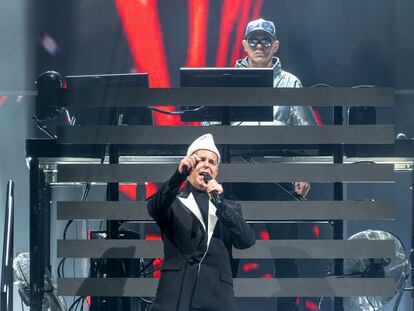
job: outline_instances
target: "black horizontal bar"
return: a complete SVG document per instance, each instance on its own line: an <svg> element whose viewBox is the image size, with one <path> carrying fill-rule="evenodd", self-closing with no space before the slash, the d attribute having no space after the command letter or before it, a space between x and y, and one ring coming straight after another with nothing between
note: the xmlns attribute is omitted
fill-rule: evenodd
<svg viewBox="0 0 414 311"><path fill-rule="evenodd" d="M295 279L289 278L270 279L240 278L234 279L234 291L236 297L261 297L265 298L272 297L341 297L364 296L393 296L395 289L395 280L392 278L344 278L330 277L328 278L299 278ZM95 296L118 297L154 297L159 279L147 278L58 278L58 296Z"/></svg>
<svg viewBox="0 0 414 311"><path fill-rule="evenodd" d="M394 106L394 96L392 88L278 88L263 87L233 88L228 87L212 88L208 87L198 88L187 88L118 88L96 89L61 89L58 93L58 108L75 106L86 107L131 107L176 105L177 106L274 106L278 105L291 106L307 105L322 106Z"/></svg>
<svg viewBox="0 0 414 311"><path fill-rule="evenodd" d="M116 144L120 145L127 144L146 145L150 144L169 145L189 145L194 139L206 133L214 134L216 144L237 145L311 144L394 144L394 125L358 125L340 126L336 125L316 126L193 126L162 126L158 127L152 126L119 126L91 125L89 126L58 126L58 144Z"/></svg>
<svg viewBox="0 0 414 311"><path fill-rule="evenodd" d="M290 182L301 180L305 180L309 182L337 182L341 181L346 182L391 182L394 178L394 166L389 164L369 164L365 163L353 164L265 164L261 163L253 164L223 164L220 165L220 173L217 179L221 182L273 182L277 181ZM177 164L66 164L57 166L57 182L164 182L174 173L177 168Z"/></svg>
<svg viewBox="0 0 414 311"><path fill-rule="evenodd" d="M267 221L290 220L337 220L341 219L354 220L381 219L395 219L395 213L393 202L370 201L246 201L240 202L244 218L248 221ZM127 201L87 201L85 202L57 202L57 220L82 219L127 220L140 221L153 221L146 209L147 202Z"/></svg>
<svg viewBox="0 0 414 311"><path fill-rule="evenodd" d="M367 240L268 240L266 241L258 240L254 246L248 249L242 250L233 249L233 254L234 258L259 258L263 259L278 258L330 259L331 258L390 258L394 257L394 244L392 240L381 241L375 240L371 241ZM57 253L57 257L68 258L156 258L164 256L163 252L162 241L133 240L114 239L110 240L58 240Z"/></svg>
<svg viewBox="0 0 414 311"><path fill-rule="evenodd" d="M250 201L241 202L241 204L244 218L249 221L266 221L289 220L357 220L380 219L395 219L395 210L393 202L367 201L272 201L260 201L256 202Z"/></svg>
<svg viewBox="0 0 414 311"><path fill-rule="evenodd" d="M56 139L26 139L26 157L37 157L41 158L46 157L51 158L55 157L98 158L102 157L102 145L91 144L93 145L58 144ZM255 145L251 147L247 145L242 146L238 145L228 145L228 149L233 156L243 155L258 156L296 156L300 154L302 156L332 156L334 145L288 145ZM345 146L345 155L349 157L414 157L414 139L396 139L393 144L380 144L372 145L362 144ZM119 155L154 156L172 156L185 154L188 145L182 145L181 147L162 145L155 145L126 145L118 146Z"/></svg>

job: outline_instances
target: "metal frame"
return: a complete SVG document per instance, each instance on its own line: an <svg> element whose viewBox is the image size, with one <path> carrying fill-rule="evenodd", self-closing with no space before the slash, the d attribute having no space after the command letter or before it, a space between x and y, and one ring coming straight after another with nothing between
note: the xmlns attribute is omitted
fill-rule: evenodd
<svg viewBox="0 0 414 311"><path fill-rule="evenodd" d="M393 126L343 126L343 106L392 106L394 102L392 89L284 89L260 88L247 90L227 88L215 89L206 88L200 89L187 88L183 89L134 89L122 90L112 89L101 92L94 90L58 90L58 98L57 107L78 105L95 106L138 106L175 104L193 106L194 98L198 98L197 105L230 107L236 102L240 106L250 106L251 102L246 100L253 91L261 91L255 99L259 106L276 105L279 101L285 105L301 105L334 106L334 126L322 128L257 128L251 127L237 128L229 126L228 114L224 113L223 127L208 127L209 132L213 131L217 136L223 152L223 180L228 181L252 178L258 181L274 181L274 177L268 171L269 166L256 165L253 170L234 169L239 164L230 164L232 148L238 148L242 145L259 148L264 142L257 143L259 138L267 144L274 145L302 144L315 145L319 148L332 147L334 168L339 170L334 178L324 174L318 177L308 168L304 171L305 166L290 167L283 172L280 166L274 165L279 171L279 180L288 181L295 181L297 176L308 177L308 181L334 181L334 199L338 205L327 206L326 215L333 212L343 199L343 181L353 181L355 177L362 182L367 179L383 182L389 181L392 174L392 166L358 166L358 172L349 173L350 166L343 166L344 144L393 144ZM92 177L76 175L87 167L58 165L58 182L67 181L96 181L96 178L109 183L108 200L118 201L118 184L134 166L130 166L126 169L119 165L118 144L138 144L141 149L154 138L162 134L165 138L155 148L166 148L172 146L187 144L189 140L206 131L204 127L188 129L176 128L153 128L140 126L110 127L60 128L57 149L65 155L65 148L61 149L61 143L69 144L81 144L73 150L78 157L84 154L95 154L99 144L110 144L110 164L102 166L88 166L88 174L95 169L97 174ZM49 260L50 250L45 245L50 242L49 219L50 206L46 202L48 188L44 181L44 173L39 168L39 158L41 152L37 155L33 155L30 164L30 201L31 207L30 240L31 262L31 310L40 311L44 290L44 279L45 270L50 264ZM246 297L247 293L243 288L250 287L252 283L257 282L257 288L267 289L269 295L280 297L301 286L310 290L305 279L287 280L251 280L235 279L236 295ZM312 292L319 296L324 293L339 294L331 288L337 286L345 291L361 289L365 280L350 280L338 278L327 278L321 283L330 285L321 291ZM103 284L106 280L84 280L59 279L60 293L65 294L69 288L75 288L89 282ZM330 218L334 225L334 239L343 239L343 220L351 216L350 212ZM108 212L108 235L113 238L117 238L117 221ZM372 290L380 290L379 286L372 286L373 282L377 285L383 285L384 293L390 291L390 282L383 280L366 280ZM343 270L343 260L338 258L335 262L335 274L341 277ZM156 171L148 169L147 173L160 179L165 176L167 170L160 169ZM342 298L335 298L335 310L342 310ZM269 292L274 286L281 286L287 291ZM121 283L136 282L136 284L146 280L136 280L120 279ZM170 142L171 137L182 133L178 141ZM127 179L136 181L135 170ZM307 133L305 139L295 139L301 133ZM358 218L370 217L374 218L374 214L362 214ZM116 276L116 261L112 261L114 276ZM295 213L287 213L286 219L292 218ZM150 136L137 135L137 130ZM364 294L377 295L379 291ZM237 131L243 131L243 135L237 135ZM250 132L250 141L245 133ZM373 133L378 138L373 141ZM62 219L70 215L61 215ZM368 171L361 172L361 167Z"/></svg>

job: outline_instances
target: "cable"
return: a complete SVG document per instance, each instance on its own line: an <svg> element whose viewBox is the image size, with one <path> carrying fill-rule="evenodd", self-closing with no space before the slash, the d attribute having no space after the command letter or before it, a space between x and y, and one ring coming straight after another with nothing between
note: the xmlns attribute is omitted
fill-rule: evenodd
<svg viewBox="0 0 414 311"><path fill-rule="evenodd" d="M79 304L80 300L84 299L82 298L84 297L80 297L76 299L69 308L68 311L73 311L71 310L75 311L77 309L73 309L75 305L75 304Z"/></svg>
<svg viewBox="0 0 414 311"><path fill-rule="evenodd" d="M168 111L156 108L152 106L147 106L146 108L152 111L153 111L169 115L181 115L193 113L197 112L207 107L204 106L201 106L194 109L186 109L178 111Z"/></svg>
<svg viewBox="0 0 414 311"><path fill-rule="evenodd" d="M151 274L160 270L162 269L160 268L159 268L149 271L144 272L139 275L142 276L146 275Z"/></svg>
<svg viewBox="0 0 414 311"><path fill-rule="evenodd" d="M372 161L364 160L362 161L356 161L349 164L376 164L376 162Z"/></svg>
<svg viewBox="0 0 414 311"><path fill-rule="evenodd" d="M62 258L58 265L57 272L58 276L60 277L64 277L64 267L66 258ZM91 184L89 183L87 183L85 188L83 192L81 197L81 201L85 201L86 200L90 190ZM64 229L63 234L63 240L66 240L67 236L67 232L70 225L75 221L72 219L68 221Z"/></svg>
<svg viewBox="0 0 414 311"><path fill-rule="evenodd" d="M62 113L65 115L66 119L65 119L67 123L68 124L72 126L74 125L74 120L76 120L76 118L70 116L70 114L68 110L64 107L62 107L60 111Z"/></svg>
<svg viewBox="0 0 414 311"><path fill-rule="evenodd" d="M297 201L307 201L307 199L301 195L298 194L294 191L290 189L288 189L281 184L277 182L274 182L273 184L287 193L293 198ZM243 157L240 157L248 163L257 164L257 162L250 158L241 156Z"/></svg>
<svg viewBox="0 0 414 311"><path fill-rule="evenodd" d="M145 266L138 272L137 273L134 277L139 277L137 276L142 275L142 273L152 265L155 260L155 258L151 260L150 259L149 263L145 264L147 265Z"/></svg>
<svg viewBox="0 0 414 311"><path fill-rule="evenodd" d="M66 259L67 258L62 258L58 265L57 269L57 273L59 278L63 278L64 276L64 263Z"/></svg>
<svg viewBox="0 0 414 311"><path fill-rule="evenodd" d="M49 131L49 130L46 125L42 125L40 120L35 116L33 116L32 119L34 121L37 128L44 133L50 138L55 139L57 139L57 136Z"/></svg>
<svg viewBox="0 0 414 311"><path fill-rule="evenodd" d="M87 183L85 188L82 194L81 201L82 202L86 201L86 199L89 193L91 185L90 183ZM67 231L70 225L72 224L74 220L72 219L70 220L69 220L64 229L63 236L64 241L66 239Z"/></svg>
<svg viewBox="0 0 414 311"><path fill-rule="evenodd" d="M351 87L352 88L375 88L378 86L374 85L359 85Z"/></svg>
<svg viewBox="0 0 414 311"><path fill-rule="evenodd" d="M135 297L145 303L149 304L153 304L153 301L145 299L141 297Z"/></svg>
<svg viewBox="0 0 414 311"><path fill-rule="evenodd" d="M64 267L66 258L62 258L59 264L57 269L57 273L59 277L64 277ZM88 182L86 185L81 197L81 202L86 201L91 188L91 183ZM73 219L68 221L64 229L63 234L63 239L66 240L67 234L68 229L73 222L74 221ZM105 153L106 155L105 149L105 145L102 154L103 154L101 158L101 164L103 164L105 159Z"/></svg>
<svg viewBox="0 0 414 311"><path fill-rule="evenodd" d="M320 83L310 86L310 88L320 87L324 87L333 88L331 85L323 83Z"/></svg>

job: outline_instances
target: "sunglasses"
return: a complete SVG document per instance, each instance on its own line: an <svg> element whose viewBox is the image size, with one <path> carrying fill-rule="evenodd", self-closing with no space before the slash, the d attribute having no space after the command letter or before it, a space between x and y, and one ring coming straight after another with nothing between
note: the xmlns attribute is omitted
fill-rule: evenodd
<svg viewBox="0 0 414 311"><path fill-rule="evenodd" d="M264 38L260 39L254 38L250 38L247 40L250 47L254 47L258 45L260 43L262 46L267 48L271 46L273 42L271 39Z"/></svg>

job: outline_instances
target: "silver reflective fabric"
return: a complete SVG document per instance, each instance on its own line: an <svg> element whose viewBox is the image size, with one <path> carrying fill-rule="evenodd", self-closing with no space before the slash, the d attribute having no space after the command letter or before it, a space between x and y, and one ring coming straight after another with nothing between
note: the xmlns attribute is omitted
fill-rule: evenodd
<svg viewBox="0 0 414 311"><path fill-rule="evenodd" d="M260 122L260 125L317 125L317 122L310 106L274 106L273 110L274 118L274 122ZM273 72L274 74L273 87L278 88L300 88L302 85L299 79L291 73L282 70L279 58L275 57L273 59ZM237 61L235 67L242 68L248 68L248 59L246 58ZM249 125L248 122L243 122L243 125Z"/></svg>
<svg viewBox="0 0 414 311"><path fill-rule="evenodd" d="M13 269L14 281L17 285L19 293L23 302L28 306L30 306L30 256L29 252L24 252L18 254L13 260ZM44 295L44 298L42 304L42 311L62 311L68 309L65 302L64 298L58 295L57 290L57 286L55 277L51 275L50 271L46 269L45 274L44 285L47 290Z"/></svg>

